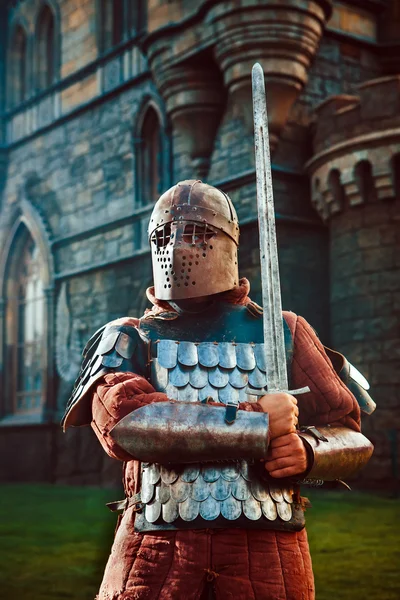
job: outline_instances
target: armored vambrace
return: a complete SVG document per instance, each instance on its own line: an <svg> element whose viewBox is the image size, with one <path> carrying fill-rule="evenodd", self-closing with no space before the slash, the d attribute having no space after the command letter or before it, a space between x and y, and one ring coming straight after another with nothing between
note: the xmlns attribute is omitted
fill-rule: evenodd
<svg viewBox="0 0 400 600"><path fill-rule="evenodd" d="M330 481L347 478L355 474L369 461L374 449L373 445L365 436L346 427L327 426L316 429L314 427L304 428L299 434L306 444L311 462L310 468L306 476L307 480L323 480Z"/></svg>
<svg viewBox="0 0 400 600"><path fill-rule="evenodd" d="M109 433L118 445L137 459L146 462L184 464L196 462L215 461L216 456L220 460L255 460L265 458L267 453L269 440L268 417L266 413L238 411L236 419L228 425L225 419L226 415L224 408L205 404L178 402L159 402L137 409L122 419Z"/></svg>

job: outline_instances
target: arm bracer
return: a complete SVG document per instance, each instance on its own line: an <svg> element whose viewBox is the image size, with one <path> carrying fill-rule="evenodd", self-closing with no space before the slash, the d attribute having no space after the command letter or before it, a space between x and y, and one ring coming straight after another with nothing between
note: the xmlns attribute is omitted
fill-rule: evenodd
<svg viewBox="0 0 400 600"><path fill-rule="evenodd" d="M355 474L369 461L374 449L373 444L362 434L345 427L337 426L327 426L316 429L311 427L299 432L300 436L306 444L311 461L311 467L306 476L307 479L314 479L330 481L346 478Z"/></svg>
<svg viewBox="0 0 400 600"><path fill-rule="evenodd" d="M269 439L268 430L268 417L266 413L238 411L236 419L229 425L225 420L225 412L222 407L196 403L172 402L162 402L137 409L125 417L109 433L116 443L134 458L146 462L171 463L186 463L202 461L262 459L266 457Z"/></svg>

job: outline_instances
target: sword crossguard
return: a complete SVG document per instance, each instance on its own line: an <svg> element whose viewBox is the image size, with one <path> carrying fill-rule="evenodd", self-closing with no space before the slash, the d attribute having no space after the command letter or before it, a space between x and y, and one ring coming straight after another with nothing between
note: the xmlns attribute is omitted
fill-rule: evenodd
<svg viewBox="0 0 400 600"><path fill-rule="evenodd" d="M260 397L266 395L274 393L288 393L292 395L298 395L310 392L310 387L306 386L305 387L299 388L292 390L270 390L270 391L263 389L254 389L247 387L246 392L247 394Z"/></svg>

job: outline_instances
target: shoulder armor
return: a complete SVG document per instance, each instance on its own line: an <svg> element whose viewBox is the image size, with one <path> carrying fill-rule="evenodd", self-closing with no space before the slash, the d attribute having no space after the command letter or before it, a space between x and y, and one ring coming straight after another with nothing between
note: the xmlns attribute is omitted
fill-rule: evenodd
<svg viewBox="0 0 400 600"><path fill-rule="evenodd" d="M69 426L76 426L89 425L92 419L91 405L88 401L88 392L96 381L102 376L110 372L121 371L127 372L135 370L135 372L141 371L142 375L143 368L135 368L131 362L139 343L143 344L143 341L135 327L130 325L114 325L110 323L97 330L87 343L83 351L83 359L80 371L67 404L65 413L61 423L64 430ZM139 358L139 364L146 362Z"/></svg>
<svg viewBox="0 0 400 600"><path fill-rule="evenodd" d="M369 394L368 391L370 387L368 382L358 369L351 364L344 356L337 352L326 347L324 347L327 354L330 359L335 370L341 379L354 395L359 405L362 412L369 415L373 413L376 408L376 404Z"/></svg>

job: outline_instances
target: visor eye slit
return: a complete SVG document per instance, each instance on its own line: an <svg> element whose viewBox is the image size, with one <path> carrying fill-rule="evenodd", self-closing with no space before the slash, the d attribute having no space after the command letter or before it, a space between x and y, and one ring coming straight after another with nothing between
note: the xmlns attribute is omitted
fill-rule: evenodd
<svg viewBox="0 0 400 600"><path fill-rule="evenodd" d="M169 242L171 238L171 223L167 223L154 231L151 237L151 242L158 248L164 248Z"/></svg>

